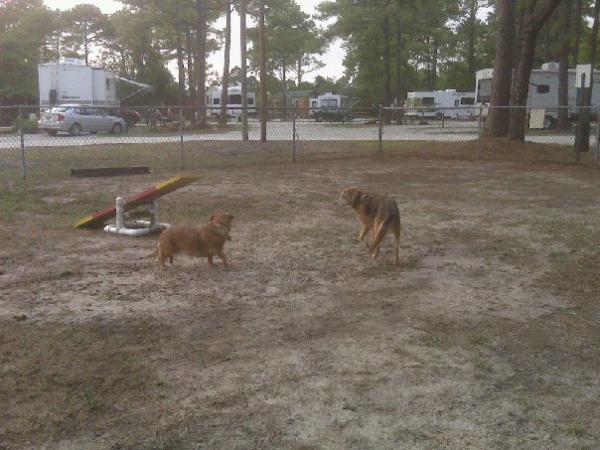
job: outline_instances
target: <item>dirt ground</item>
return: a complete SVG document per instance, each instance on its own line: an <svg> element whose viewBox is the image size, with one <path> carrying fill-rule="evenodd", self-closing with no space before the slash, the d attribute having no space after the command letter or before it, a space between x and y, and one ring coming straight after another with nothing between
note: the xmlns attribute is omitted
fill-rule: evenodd
<svg viewBox="0 0 600 450"><path fill-rule="evenodd" d="M227 251L233 266L212 268L203 260L182 256L164 273L150 257L157 239L120 237L93 230L75 230L70 226L79 217L110 202L115 193L130 194L177 172L165 171L146 176L88 179L56 177L25 182L3 180L0 270L0 449L306 449L592 449L600 447L600 171L553 158L539 159L544 147L529 145L506 151L502 144L488 144L484 150L498 156L478 162L449 150L398 152L389 149L381 156L353 155L310 159L294 164L266 158L238 164L212 164L196 172L205 178L163 199L160 219L175 225L201 224L214 210L227 211L237 216ZM392 238L385 239L379 261L369 259L364 245L355 241L360 226L352 211L334 202L347 185L394 196L400 205L403 227L400 268L392 265Z"/></svg>

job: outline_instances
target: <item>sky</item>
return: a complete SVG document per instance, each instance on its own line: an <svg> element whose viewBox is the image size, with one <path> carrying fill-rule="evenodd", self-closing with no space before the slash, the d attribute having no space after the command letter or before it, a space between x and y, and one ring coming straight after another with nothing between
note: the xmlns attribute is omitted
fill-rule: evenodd
<svg viewBox="0 0 600 450"><path fill-rule="evenodd" d="M317 71L306 75L303 78L308 81L312 81L317 74L325 77L338 78L342 76L344 72L343 61L345 53L341 46L341 41L338 40L331 44L326 53L320 57L325 66ZM111 0L44 0L45 5L53 9L59 9L64 10L69 9L78 4L85 3L93 4L97 6L105 13L112 13L120 9L122 5L119 1ZM240 66L240 53L239 17L235 12L232 16L232 39L230 67ZM210 70L221 72L223 65L223 52L219 51L210 55L208 63L212 66ZM307 13L311 15L315 13L316 7L322 0L296 0L302 9ZM225 21L223 17L217 24L218 27L224 28ZM176 63L172 68L172 70L176 69Z"/></svg>

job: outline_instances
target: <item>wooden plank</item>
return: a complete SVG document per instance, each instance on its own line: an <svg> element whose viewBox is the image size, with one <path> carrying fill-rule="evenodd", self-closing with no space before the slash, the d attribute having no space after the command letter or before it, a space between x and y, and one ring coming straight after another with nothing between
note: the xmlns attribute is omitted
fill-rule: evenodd
<svg viewBox="0 0 600 450"><path fill-rule="evenodd" d="M130 175L149 174L150 172L150 168L146 166L133 166L129 167L100 168L71 169L71 176L78 177L99 177L122 176Z"/></svg>
<svg viewBox="0 0 600 450"><path fill-rule="evenodd" d="M129 210L138 206L151 203L154 200L159 198L198 180L201 177L195 176L178 176L157 184L137 194L131 196L125 199L124 206L125 211ZM103 225L106 220L115 216L116 212L115 204L85 217L75 224L75 228L92 227L98 227Z"/></svg>

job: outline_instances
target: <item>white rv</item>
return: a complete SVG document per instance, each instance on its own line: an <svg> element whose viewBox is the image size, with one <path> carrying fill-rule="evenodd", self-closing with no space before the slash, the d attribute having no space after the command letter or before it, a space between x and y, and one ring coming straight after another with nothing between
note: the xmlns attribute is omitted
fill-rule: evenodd
<svg viewBox="0 0 600 450"><path fill-rule="evenodd" d="M111 71L102 68L92 67L84 64L81 60L74 58L65 58L58 62L51 62L38 65L40 107L44 109L51 106L70 105L87 105L116 107L120 105L120 95L119 82L124 82L134 86L136 89L122 99L124 100L141 92L149 92L153 90L152 86L124 78Z"/></svg>
<svg viewBox="0 0 600 450"><path fill-rule="evenodd" d="M55 62L40 64L38 68L39 76L39 95L41 107L54 106L69 104L107 106L119 106L118 89L118 78L113 72L98 68L88 66L75 59L67 59L60 63Z"/></svg>
<svg viewBox="0 0 600 450"><path fill-rule="evenodd" d="M544 109L544 128L551 128L558 116L558 105L559 67L558 63L545 63L538 69L532 70L528 97L526 106L531 109ZM476 72L476 91L477 97L476 102L477 106L487 107L490 101L494 69L484 69ZM577 99L576 78L576 69L569 69L568 86L568 97L569 115L571 119L576 119L577 115L576 103ZM594 71L594 85L592 93L592 106L600 106L600 71Z"/></svg>
<svg viewBox="0 0 600 450"><path fill-rule="evenodd" d="M475 95L471 92L458 92L452 89L446 90L408 92L405 106L407 107L406 114L409 115L426 118L442 118L442 115L447 118L458 119L465 118L472 118L476 115L475 100Z"/></svg>
<svg viewBox="0 0 600 450"><path fill-rule="evenodd" d="M231 117L237 117L241 115L242 102L241 85L228 86L227 115ZM221 99L222 87L213 87L208 90L206 94L206 101L207 111L209 115L219 116L221 109ZM256 97L254 92L247 92L248 114L254 114L256 111Z"/></svg>
<svg viewBox="0 0 600 450"><path fill-rule="evenodd" d="M349 119L348 111L345 112L342 108L342 96L331 92L326 92L312 97L311 96L309 106L310 116L317 121L327 120L334 121L342 121L348 118Z"/></svg>
<svg viewBox="0 0 600 450"><path fill-rule="evenodd" d="M342 96L331 92L325 92L324 94L320 94L316 96L310 97L310 105L311 113L314 113L322 109L334 108L338 108L342 107Z"/></svg>

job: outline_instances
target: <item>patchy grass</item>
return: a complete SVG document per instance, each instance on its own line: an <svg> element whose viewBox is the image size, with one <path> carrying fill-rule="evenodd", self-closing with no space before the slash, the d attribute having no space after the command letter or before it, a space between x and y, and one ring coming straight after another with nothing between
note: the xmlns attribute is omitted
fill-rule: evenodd
<svg viewBox="0 0 600 450"><path fill-rule="evenodd" d="M19 180L19 165L8 167L0 192L0 238L4 244L0 262L0 403L0 447L19 448L384 448L595 448L600 440L598 298L600 174L588 164L573 165L570 149L484 141L482 162L475 161L476 144L386 143L384 155L376 155L377 143L299 143L299 163L290 164L288 144L186 143L186 167L204 178L161 201L161 219L175 225L198 224L218 209L237 216L226 250L233 267L208 267L205 260L181 256L164 272L149 257L157 237L133 239L71 228L76 219L111 202L116 194L126 195L178 173L178 148L167 145L32 150L31 178ZM371 260L364 245L354 240L360 227L353 210L334 204L342 188L353 185L392 195L399 201L403 224L400 267L393 266L393 238L385 238L379 260ZM70 166L119 165L147 161L153 168L152 175L98 179L74 179L67 177Z"/></svg>
<svg viewBox="0 0 600 450"><path fill-rule="evenodd" d="M156 328L136 323L84 324L66 326L48 322L42 327L21 323L4 322L0 331L0 341L5 351L1 358L2 370L0 374L0 400L5 407L0 413L0 439L16 442L20 439L31 439L34 434L42 434L51 439L60 439L66 435L73 437L85 430L103 430L115 423L123 424L149 420L155 420L146 408L153 404L157 406L164 392L164 383L152 371L147 359L157 341ZM130 430L140 437L139 430Z"/></svg>

